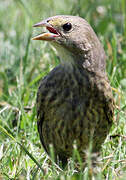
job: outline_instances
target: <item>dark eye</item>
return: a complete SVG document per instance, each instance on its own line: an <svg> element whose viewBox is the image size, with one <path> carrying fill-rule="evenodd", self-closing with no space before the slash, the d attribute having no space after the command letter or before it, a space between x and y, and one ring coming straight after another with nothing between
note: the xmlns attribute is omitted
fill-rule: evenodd
<svg viewBox="0 0 126 180"><path fill-rule="evenodd" d="M66 31L67 31L71 30L72 26L71 23L67 23L63 25L63 29Z"/></svg>

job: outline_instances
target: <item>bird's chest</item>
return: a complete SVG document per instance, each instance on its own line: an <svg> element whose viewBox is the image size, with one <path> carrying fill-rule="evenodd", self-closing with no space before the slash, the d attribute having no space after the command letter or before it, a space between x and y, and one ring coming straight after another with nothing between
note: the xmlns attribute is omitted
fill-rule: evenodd
<svg viewBox="0 0 126 180"><path fill-rule="evenodd" d="M92 74L88 74L87 72L74 71L70 72L60 68L58 68L53 71L44 79L40 85L38 93L38 114L40 114L40 120L42 111L42 130L44 141L48 144L53 143L57 150L57 151L64 150L68 147L72 147L73 141L77 139L78 146L82 146L83 149L89 141L90 132L94 131L94 138L96 138L99 134L102 141L101 135L103 134L103 140L109 126L108 121L106 114L108 110L109 109L105 110L108 96L105 94L107 87L105 81L96 77ZM97 140L98 144L100 144L100 140Z"/></svg>
<svg viewBox="0 0 126 180"><path fill-rule="evenodd" d="M65 72L54 73L53 77L46 82L45 85L45 91L47 92L45 97L47 104L45 105L49 106L53 106L58 105L58 107L62 106L64 103L64 106L70 105L72 109L72 107L81 104L87 99L90 93L91 89L91 85L87 76L84 77L75 71L68 72L64 71Z"/></svg>
<svg viewBox="0 0 126 180"><path fill-rule="evenodd" d="M47 116L54 117L53 119L66 119L66 121L70 121L71 122L77 117L82 117L83 118L87 112L87 109L91 111L92 111L92 108L96 109L100 102L99 93L96 86L93 78L87 73L83 73L75 69L72 70L56 69L47 79L42 87L41 94L43 98L42 100L43 108L44 109Z"/></svg>

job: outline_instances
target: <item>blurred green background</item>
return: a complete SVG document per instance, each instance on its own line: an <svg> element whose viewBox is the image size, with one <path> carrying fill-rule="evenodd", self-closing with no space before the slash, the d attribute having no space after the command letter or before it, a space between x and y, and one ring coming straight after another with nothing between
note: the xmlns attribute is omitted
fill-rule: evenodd
<svg viewBox="0 0 126 180"><path fill-rule="evenodd" d="M0 0L0 178L11 179L38 179L44 175L36 163L32 158L34 157L36 161L43 165L47 172L44 178L61 179L60 172L48 164L48 159L45 163L46 155L42 155L43 151L41 147L37 131L36 122L36 117L35 102L37 89L39 81L45 75L54 67L59 63L59 59L46 42L40 42L32 41L31 38L38 31L31 26L47 17L62 14L78 15L86 19L91 25L100 39L106 52L107 58L107 71L112 87L115 88L113 92L117 106L117 109L115 114L116 124L113 126L111 134L120 134L124 136L126 135L126 127L125 118L126 114L125 110L126 104L126 0L61 0L63 1L56 0ZM125 150L126 144L123 138L107 142L103 148L103 157L108 156L115 150L114 163L110 162L106 167L104 171L99 174L99 177L104 179L108 175L109 179L115 178L115 174L120 178L122 174L125 174L126 166L117 162L121 159L125 159ZM66 170L65 174L61 174L65 178L70 177L71 179L76 177L71 176L70 172ZM114 148L110 148L112 144ZM110 167L111 173L109 170Z"/></svg>

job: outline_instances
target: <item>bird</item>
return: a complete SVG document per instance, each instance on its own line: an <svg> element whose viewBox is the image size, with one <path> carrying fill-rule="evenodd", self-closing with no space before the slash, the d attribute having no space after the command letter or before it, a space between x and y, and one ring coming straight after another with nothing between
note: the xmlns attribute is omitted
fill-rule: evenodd
<svg viewBox="0 0 126 180"><path fill-rule="evenodd" d="M58 15L56 16L50 17L34 25L33 27L44 27L48 30L32 38L34 40L48 41L51 46L56 50L60 59L60 63L43 78L40 82L37 94L36 107L37 105L37 126L42 146L49 156L51 154L50 147L53 147L56 163L60 162L65 166L68 162L69 158L73 156L74 142L83 163L85 160L86 152L89 148L90 140L92 144L92 153L98 153L101 149L102 145L110 131L113 124L114 114L114 103L112 91L106 72L106 57L105 52L95 32L86 20L78 16L64 15Z"/></svg>

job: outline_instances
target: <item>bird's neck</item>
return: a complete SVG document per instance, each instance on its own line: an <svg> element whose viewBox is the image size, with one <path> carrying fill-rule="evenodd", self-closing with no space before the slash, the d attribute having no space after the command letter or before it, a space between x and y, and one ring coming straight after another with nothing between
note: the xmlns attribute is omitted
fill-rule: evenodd
<svg viewBox="0 0 126 180"><path fill-rule="evenodd" d="M71 53L72 54L63 53L61 57L60 55L60 61L61 65L63 65L67 71L73 71L75 69L79 69L83 70L81 71L86 70L90 72L94 72L96 74L100 74L104 76L106 74L105 67L105 61L104 64L100 63L96 64L95 61L95 59L91 58L90 54L89 57L87 54L86 56L82 55L82 56L73 54ZM98 62L98 59L97 60Z"/></svg>
<svg viewBox="0 0 126 180"><path fill-rule="evenodd" d="M100 52L98 49L99 48L92 49L88 51L83 50L85 51L76 52L72 52L65 48L61 46L55 46L56 51L60 58L60 63L65 66L68 70L73 68L81 68L85 69L89 71L98 73L105 74L105 67L106 65L105 60L105 53L102 47L98 47L100 48Z"/></svg>

